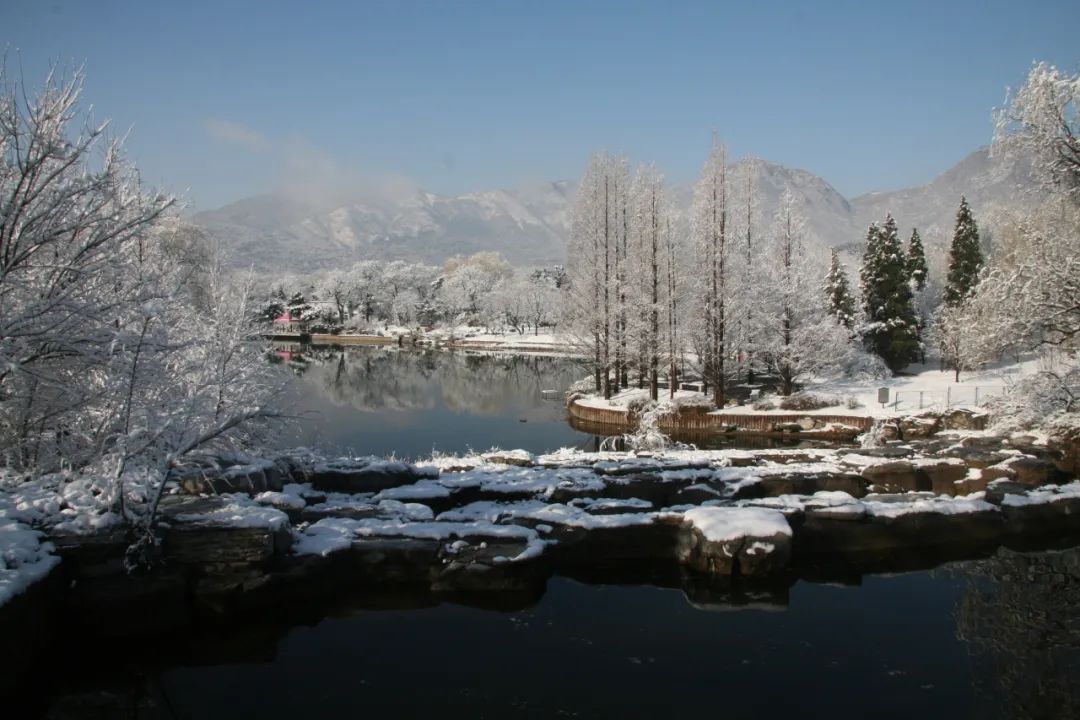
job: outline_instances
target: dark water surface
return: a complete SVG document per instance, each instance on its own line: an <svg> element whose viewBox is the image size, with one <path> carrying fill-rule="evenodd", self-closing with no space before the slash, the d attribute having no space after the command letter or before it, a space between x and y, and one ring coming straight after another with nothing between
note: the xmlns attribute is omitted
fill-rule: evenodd
<svg viewBox="0 0 1080 720"><path fill-rule="evenodd" d="M680 590L645 586L591 585L556 576L536 604L510 612L479 609L420 597L382 598L383 610L348 604L310 625L260 625L256 618L206 636L140 646L150 659L106 659L88 665L71 655L67 661L82 670L57 678L89 677L89 688L110 688L138 706L139 718L313 718L320 717L559 718L697 717L1076 718L1080 709L1080 550L1025 554L1003 551L992 559L954 564L934 571L865 577L859 587L799 582L764 603L751 607L688 601ZM71 688L66 704L80 703L86 691ZM120 655L124 644L105 650Z"/></svg>

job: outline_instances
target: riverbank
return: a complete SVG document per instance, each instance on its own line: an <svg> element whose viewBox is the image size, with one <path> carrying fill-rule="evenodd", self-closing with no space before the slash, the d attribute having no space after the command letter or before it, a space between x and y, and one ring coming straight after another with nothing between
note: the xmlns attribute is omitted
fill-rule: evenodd
<svg viewBox="0 0 1080 720"><path fill-rule="evenodd" d="M376 333L356 334L319 334L266 335L266 339L278 342L291 342L323 346L394 345L496 352L535 354L574 355L578 352L571 339L563 335L548 333L535 334L514 332L506 333L490 333L480 328L467 327L441 328L419 331L414 328L388 326Z"/></svg>
<svg viewBox="0 0 1080 720"><path fill-rule="evenodd" d="M674 451L652 454L558 452L539 456L519 451L435 458L425 466L363 458L330 460L298 450L269 459L233 458L175 488L162 505L161 564L149 574L126 575L121 564L128 533L116 515L87 504L85 481L9 486L3 494L4 587L12 588L1 611L5 627L43 627L42 612L60 611L73 626L133 634L231 618L250 609L275 605L290 597L317 598L347 587L381 589L398 584L475 602L515 604L542 592L546 577L612 568L655 568L682 578L686 592L701 598L731 594L735 583L789 584L799 577L838 577L934 565L949 559L978 557L999 547L1033 548L1080 536L1080 484L1074 480L1076 452L1020 437L940 435L932 439L865 450ZM37 640L47 650L47 632Z"/></svg>

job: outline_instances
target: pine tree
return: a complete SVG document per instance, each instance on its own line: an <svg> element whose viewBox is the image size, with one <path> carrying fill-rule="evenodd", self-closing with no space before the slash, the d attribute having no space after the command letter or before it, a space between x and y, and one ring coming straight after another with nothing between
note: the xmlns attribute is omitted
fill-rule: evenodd
<svg viewBox="0 0 1080 720"><path fill-rule="evenodd" d="M950 251L950 260L944 296L945 303L951 306L959 304L971 295L977 285L983 262L979 241L979 232L966 198L962 197L957 216L953 240Z"/></svg>
<svg viewBox="0 0 1080 720"><path fill-rule="evenodd" d="M308 303L303 293L296 291L287 303L287 308L293 319L306 319L311 307Z"/></svg>
<svg viewBox="0 0 1080 720"><path fill-rule="evenodd" d="M918 291L925 289L928 275L928 270L924 248L917 229L913 229L907 251L906 263L913 290Z"/></svg>
<svg viewBox="0 0 1080 720"><path fill-rule="evenodd" d="M894 374L919 357L919 345L916 314L914 310L907 266L895 222L890 214L886 219L884 226L871 225L868 231L866 248L860 273L862 295L867 322L863 330L863 337L868 349L880 356Z"/></svg>
<svg viewBox="0 0 1080 720"><path fill-rule="evenodd" d="M855 319L855 302L850 292L849 283L845 269L839 258L837 250L833 249L831 255L831 263L824 287L826 296L828 310L842 326L850 330L854 327Z"/></svg>

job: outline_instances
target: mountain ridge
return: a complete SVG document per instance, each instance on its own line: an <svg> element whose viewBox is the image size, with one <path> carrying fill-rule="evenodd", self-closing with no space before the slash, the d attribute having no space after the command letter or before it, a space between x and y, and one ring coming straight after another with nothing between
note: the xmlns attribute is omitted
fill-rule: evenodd
<svg viewBox="0 0 1080 720"><path fill-rule="evenodd" d="M418 261L437 264L452 256L494 249L516 265L548 265L564 262L575 181L559 180L515 188L500 188L448 196L417 190L396 197L367 195L320 206L288 196L269 194L247 197L215 210L200 212L191 219L218 239L231 266L252 266L264 272L307 272L366 259ZM996 218L1003 209L1026 201L1019 189L1032 187L1030 165L1016 159L991 157L987 147L980 147L924 185L845 197L824 179L811 172L756 158L742 159L732 165L730 176L736 184L749 168L754 176L758 234L766 231L785 191L793 194L806 218L809 240L853 252L863 240L867 226L891 213L904 234L917 226L929 250L941 251L950 240L952 223L961 195L966 195L981 225ZM684 216L693 190L690 185L673 186L673 200Z"/></svg>

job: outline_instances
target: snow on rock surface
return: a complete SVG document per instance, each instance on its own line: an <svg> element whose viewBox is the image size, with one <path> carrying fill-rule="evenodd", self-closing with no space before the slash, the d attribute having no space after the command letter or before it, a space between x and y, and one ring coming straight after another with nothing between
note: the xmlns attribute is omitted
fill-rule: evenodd
<svg viewBox="0 0 1080 720"><path fill-rule="evenodd" d="M219 496L226 501L223 506L200 512L187 513L179 512L171 516L174 520L181 522L205 523L219 526L239 528L258 528L274 531L282 530L289 525L288 515L280 510L271 507L267 507L244 495L232 494Z"/></svg>
<svg viewBox="0 0 1080 720"><path fill-rule="evenodd" d="M792 533L791 528L783 513L773 509L746 507L700 507L686 512L683 517L709 541L720 543L748 537L757 538L767 538L777 535L791 537Z"/></svg>
<svg viewBox="0 0 1080 720"><path fill-rule="evenodd" d="M46 577L61 560L54 553L54 546L46 541L42 532L32 529L25 523L16 519L20 512L11 496L0 491L0 608L14 597L25 592L30 586Z"/></svg>

